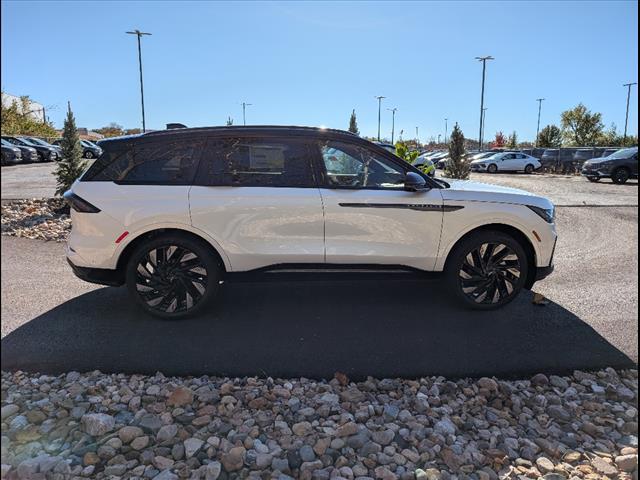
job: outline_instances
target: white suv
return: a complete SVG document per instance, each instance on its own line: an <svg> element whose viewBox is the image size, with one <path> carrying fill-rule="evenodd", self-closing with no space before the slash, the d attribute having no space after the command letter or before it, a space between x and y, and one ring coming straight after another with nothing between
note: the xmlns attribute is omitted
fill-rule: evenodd
<svg viewBox="0 0 640 480"><path fill-rule="evenodd" d="M556 236L553 205L549 200L518 190L463 181L446 182L429 177L383 148L344 131L298 127L215 127L173 129L102 141L104 152L64 196L72 207L73 227L68 242L67 258L76 275L87 281L109 285L126 285L133 298L147 312L170 319L200 312L214 298L222 279L235 273L286 267L317 269L321 268L401 266L408 269L444 273L449 290L470 307L486 309L502 306L551 272Z"/></svg>

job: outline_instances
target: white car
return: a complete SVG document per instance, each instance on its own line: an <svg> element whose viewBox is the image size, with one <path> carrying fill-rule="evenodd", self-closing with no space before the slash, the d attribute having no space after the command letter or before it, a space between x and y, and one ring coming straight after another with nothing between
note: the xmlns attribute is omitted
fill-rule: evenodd
<svg viewBox="0 0 640 480"><path fill-rule="evenodd" d="M519 152L500 152L485 158L477 159L470 162L471 171L494 173L501 171L524 172L528 174L532 173L541 167L540 161L535 157Z"/></svg>
<svg viewBox="0 0 640 480"><path fill-rule="evenodd" d="M553 204L547 199L520 190L464 181L443 182L429 177L383 148L347 132L307 127L253 127L180 128L101 141L104 152L64 196L70 204L73 227L68 240L67 258L75 274L86 281L110 285L126 285L135 302L147 312L163 318L178 318L202 311L213 300L222 280L240 272L289 267L313 269L351 267L379 269L388 266L443 273L448 290L466 305L485 310L504 305L552 271L556 234Z"/></svg>

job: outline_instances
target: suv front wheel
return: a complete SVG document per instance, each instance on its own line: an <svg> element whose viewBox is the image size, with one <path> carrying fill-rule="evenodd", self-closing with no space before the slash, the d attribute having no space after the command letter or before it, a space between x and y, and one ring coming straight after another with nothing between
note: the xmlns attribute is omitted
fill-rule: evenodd
<svg viewBox="0 0 640 480"><path fill-rule="evenodd" d="M488 310L500 307L510 302L517 296L524 286L528 271L528 263L526 254L522 246L513 237L498 231L482 231L470 235L459 242L449 256L445 269L445 273L448 290L466 305L475 309Z"/></svg>
<svg viewBox="0 0 640 480"><path fill-rule="evenodd" d="M142 309L155 316L166 319L179 319L199 313L212 301L219 288L222 269L217 259L204 242L182 234L169 234L151 238L138 246L132 254L126 266L126 283L128 291Z"/></svg>

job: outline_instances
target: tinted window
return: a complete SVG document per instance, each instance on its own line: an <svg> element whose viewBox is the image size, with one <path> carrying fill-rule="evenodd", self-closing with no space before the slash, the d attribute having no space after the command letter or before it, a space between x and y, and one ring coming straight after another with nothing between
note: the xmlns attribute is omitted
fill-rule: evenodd
<svg viewBox="0 0 640 480"><path fill-rule="evenodd" d="M102 181L114 181L126 183L151 184L163 184L184 185L192 182L200 155L204 144L204 139L190 139L152 141L131 145L124 145L113 147L105 151L85 175L85 180Z"/></svg>
<svg viewBox="0 0 640 480"><path fill-rule="evenodd" d="M395 163L363 147L337 142L327 141L320 144L323 163L328 186L348 188L404 188L405 170Z"/></svg>
<svg viewBox="0 0 640 480"><path fill-rule="evenodd" d="M315 186L312 170L310 150L307 144L302 141L291 139L283 139L225 138L217 140L211 140L207 147L207 151L202 160L198 176L198 184L217 186L282 187L304 187Z"/></svg>

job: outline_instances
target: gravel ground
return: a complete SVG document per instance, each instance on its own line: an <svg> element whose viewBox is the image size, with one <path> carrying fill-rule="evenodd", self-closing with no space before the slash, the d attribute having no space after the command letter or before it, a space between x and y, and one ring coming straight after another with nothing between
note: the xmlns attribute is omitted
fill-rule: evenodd
<svg viewBox="0 0 640 480"><path fill-rule="evenodd" d="M592 373L577 371L570 377L536 375L528 380L500 381L492 378L462 379L455 382L438 377L409 380L385 379L354 383L339 372L330 382L301 379L214 378L169 378L159 374L152 376L72 372L58 376L2 372L2 475L6 478L155 478L160 480L256 478L301 479L466 479L543 478L549 480L574 479L637 478L637 370L616 371L609 369Z"/></svg>
<svg viewBox="0 0 640 480"><path fill-rule="evenodd" d="M66 240L68 234L71 229L71 220L69 215L64 211L65 203L61 198L50 198L46 199L23 199L4 202L1 207L1 230L3 235L9 235L34 239L51 240L62 242Z"/></svg>

